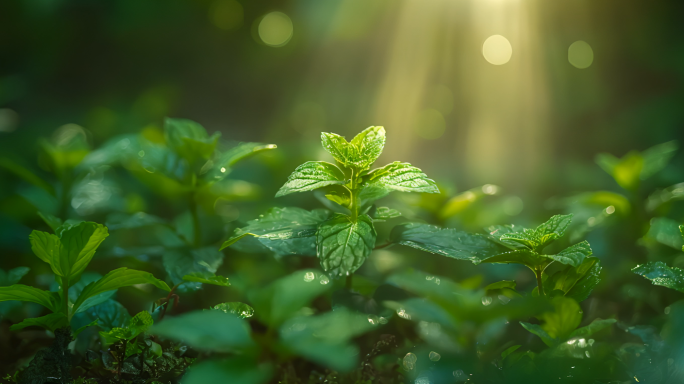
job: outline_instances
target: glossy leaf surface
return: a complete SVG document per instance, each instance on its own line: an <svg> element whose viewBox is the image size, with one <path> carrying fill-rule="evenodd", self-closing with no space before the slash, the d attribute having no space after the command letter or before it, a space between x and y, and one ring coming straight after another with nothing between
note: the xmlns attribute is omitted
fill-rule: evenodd
<svg viewBox="0 0 684 384"><path fill-rule="evenodd" d="M317 235L317 255L324 270L334 275L347 275L356 271L370 254L374 247L377 235L372 223L372 219L366 215L359 216L355 223L346 215L337 214L329 220L322 223L318 229Z"/></svg>

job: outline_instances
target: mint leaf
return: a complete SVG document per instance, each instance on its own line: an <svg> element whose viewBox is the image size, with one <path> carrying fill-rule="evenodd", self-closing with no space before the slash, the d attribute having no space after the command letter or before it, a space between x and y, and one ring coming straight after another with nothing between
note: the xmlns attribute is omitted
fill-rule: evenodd
<svg viewBox="0 0 684 384"><path fill-rule="evenodd" d="M596 156L596 163L609 174L610 174L621 187L627 190L634 190L638 187L644 165L644 160L641 154L636 151L631 151L623 157L619 159L609 154L600 154Z"/></svg>
<svg viewBox="0 0 684 384"><path fill-rule="evenodd" d="M366 215L359 216L356 222L351 221L350 217L341 214L337 214L321 224L317 232L317 255L324 270L334 275L347 275L356 271L370 254L374 247L377 236L370 217Z"/></svg>
<svg viewBox="0 0 684 384"><path fill-rule="evenodd" d="M202 286L197 282L185 280L183 276L196 274L199 276L209 277L214 275L223 262L223 254L214 247L206 247L198 249L178 249L166 251L163 256L163 264L173 284L182 284L179 288L181 292L188 291L193 291L198 289Z"/></svg>
<svg viewBox="0 0 684 384"><path fill-rule="evenodd" d="M587 241L583 241L579 243L571 246L554 255L548 255L546 256L554 260L563 264L570 265L577 267L583 262L585 258L590 256L592 253L589 243Z"/></svg>
<svg viewBox="0 0 684 384"><path fill-rule="evenodd" d="M448 228L442 228L431 225L419 223L408 223L400 225L394 227L390 235L390 242L418 249L427 252L461 260L467 260L477 264L488 258L505 252L507 249L493 242L488 240L486 236L478 234L472 234Z"/></svg>
<svg viewBox="0 0 684 384"><path fill-rule="evenodd" d="M182 342L191 347L200 350L218 352L230 352L243 351L251 348L255 345L250 336L250 327L245 321L233 315L224 313L220 311L195 311L168 318L149 329L149 333L168 339Z"/></svg>
<svg viewBox="0 0 684 384"><path fill-rule="evenodd" d="M600 280L600 273L601 269L599 259L595 257L587 257L579 266L575 267L568 265L562 270L556 272L552 275L548 276L544 283L544 288L545 292L560 291L564 292L565 296L572 298L578 302L585 300Z"/></svg>
<svg viewBox="0 0 684 384"><path fill-rule="evenodd" d="M164 124L165 137L167 145L176 153L188 161L191 165L200 160L208 160L213 153L220 137L220 133L216 133L209 137L205 129L199 124L193 121L185 119L167 118Z"/></svg>
<svg viewBox="0 0 684 384"><path fill-rule="evenodd" d="M49 309L54 312L58 312L59 310L60 299L58 293L46 291L36 288L20 284L16 284L6 287L0 287L0 302L13 300L37 303Z"/></svg>
<svg viewBox="0 0 684 384"><path fill-rule="evenodd" d="M130 329L131 335L132 335L129 340L146 331L153 325L153 320L149 312L145 311L141 311L132 318L129 322L128 329Z"/></svg>
<svg viewBox="0 0 684 384"><path fill-rule="evenodd" d="M301 165L289 176L288 180L280 189L277 193L276 197L284 196L291 193L308 191L331 185L341 185L345 183L344 173L336 166L330 163L319 161L310 161Z"/></svg>
<svg viewBox="0 0 684 384"><path fill-rule="evenodd" d="M84 316L91 321L97 320L98 322L97 326L106 331L108 331L114 328L122 328L129 323L131 317L125 307L118 302L110 299L96 306L94 306L88 309L79 316ZM77 315L72 319L75 319Z"/></svg>
<svg viewBox="0 0 684 384"><path fill-rule="evenodd" d="M393 162L381 168L376 169L370 172L364 177L363 182L364 188L375 188L387 191L415 192L434 193L440 193L435 182L427 177L421 170L407 163L397 162Z"/></svg>
<svg viewBox="0 0 684 384"><path fill-rule="evenodd" d="M374 221L382 221L398 217L402 215L398 210L385 207L377 207L370 215Z"/></svg>
<svg viewBox="0 0 684 384"><path fill-rule="evenodd" d="M588 337L597 332L609 327L617 321L616 319L595 319L592 323L584 327L579 328L574 331L570 334L570 338L581 337Z"/></svg>
<svg viewBox="0 0 684 384"><path fill-rule="evenodd" d="M551 241L556 239L562 237L572 221L573 214L566 215L554 215L546 222L538 226L535 230L539 239L539 241L542 245L546 245Z"/></svg>
<svg viewBox="0 0 684 384"><path fill-rule="evenodd" d="M541 339L546 345L550 347L555 345L559 342L555 338L551 337L540 325L527 323L525 322L519 322L527 331L536 335L541 338Z"/></svg>
<svg viewBox="0 0 684 384"><path fill-rule="evenodd" d="M89 298L104 292L138 284L152 284L157 287L166 291L171 291L166 283L154 277L151 273L129 269L125 267L113 270L97 281L87 285L82 292L74 304L72 310L74 314L79 312L81 305Z"/></svg>
<svg viewBox="0 0 684 384"><path fill-rule="evenodd" d="M550 337L562 340L566 340L570 335L578 326L581 322L582 318L582 312L578 303L573 299L561 296L553 299L554 311L542 314L539 318L543 321L542 328L547 332Z"/></svg>
<svg viewBox="0 0 684 384"><path fill-rule="evenodd" d="M218 310L227 313L233 314L243 319L251 317L254 315L254 309L250 306L246 304L239 302L228 302L224 303L218 304L212 307L213 310Z"/></svg>
<svg viewBox="0 0 684 384"><path fill-rule="evenodd" d="M351 142L356 151L353 161L355 166L361 169L367 169L375 162L382 152L385 144L386 136L384 127L378 126L371 126L355 136Z"/></svg>
<svg viewBox="0 0 684 384"><path fill-rule="evenodd" d="M224 249L249 235L257 237L262 245L279 255L295 254L309 256L316 255L316 232L319 225L330 217L331 212L321 209L310 211L295 207L281 208L272 208L257 219L249 221L247 226L236 230L233 237L225 242L220 249Z"/></svg>
<svg viewBox="0 0 684 384"><path fill-rule="evenodd" d="M13 285L19 282L22 277L28 273L30 269L27 267L18 267L13 269L6 272L0 268L0 287Z"/></svg>
<svg viewBox="0 0 684 384"><path fill-rule="evenodd" d="M541 255L534 251L527 249L520 249L501 253L497 255L481 260L485 263L503 263L507 264L511 263L522 264L532 268L534 268L540 265L545 265L551 262L545 255Z"/></svg>
<svg viewBox="0 0 684 384"><path fill-rule="evenodd" d="M355 150L354 146L347 142L345 138L337 134L322 132L321 137L322 145L325 150L332 155L335 160L344 166L347 167L352 165L354 161Z"/></svg>
<svg viewBox="0 0 684 384"><path fill-rule="evenodd" d="M56 329L68 326L69 322L66 316L62 313L53 313L48 315L40 317L34 318L28 318L17 324L12 325L10 328L11 331L17 331L30 326L39 326L54 332Z"/></svg>
<svg viewBox="0 0 684 384"><path fill-rule="evenodd" d="M206 276L209 274L198 273L200 272L195 272L188 275L184 275L183 278L184 281L195 282L214 285L227 287L231 285L228 280L229 279L222 276L215 275L211 276Z"/></svg>
<svg viewBox="0 0 684 384"><path fill-rule="evenodd" d="M653 146L643 151L641 154L643 158L643 166L641 171L640 178L644 180L661 170L667 165L678 149L678 144L675 140Z"/></svg>
<svg viewBox="0 0 684 384"><path fill-rule="evenodd" d="M659 260L658 262L650 262L646 264L640 265L632 269L633 272L651 281L655 285L667 287L684 293L684 270L674 267L670 267Z"/></svg>

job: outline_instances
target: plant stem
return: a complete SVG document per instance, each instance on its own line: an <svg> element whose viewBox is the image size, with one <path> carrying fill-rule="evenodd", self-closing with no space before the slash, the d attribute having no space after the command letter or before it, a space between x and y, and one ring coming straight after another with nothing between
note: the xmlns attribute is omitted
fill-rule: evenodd
<svg viewBox="0 0 684 384"><path fill-rule="evenodd" d="M194 194L190 194L189 203L190 211L192 216L194 233L194 237L193 242L195 247L199 247L201 244L201 234L200 223L198 213L197 205L194 199Z"/></svg>
<svg viewBox="0 0 684 384"><path fill-rule="evenodd" d="M350 274L346 276L345 286L346 288L347 289L351 291L352 289L352 284L353 274Z"/></svg>
<svg viewBox="0 0 684 384"><path fill-rule="evenodd" d="M544 292L542 278L543 269L536 269L534 270L536 277L538 286L538 290L539 296L543 296L545 295Z"/></svg>
<svg viewBox="0 0 684 384"><path fill-rule="evenodd" d="M63 303L63 310L68 320L70 320L69 315L69 297L68 293L69 289L69 278L67 277L62 277L62 281L63 297L62 295Z"/></svg>
<svg viewBox="0 0 684 384"><path fill-rule="evenodd" d="M350 204L349 208L351 212L351 216L352 222L356 222L358 217L358 212L357 197L358 199L357 192L357 185L355 173L353 168L351 169L350 190Z"/></svg>

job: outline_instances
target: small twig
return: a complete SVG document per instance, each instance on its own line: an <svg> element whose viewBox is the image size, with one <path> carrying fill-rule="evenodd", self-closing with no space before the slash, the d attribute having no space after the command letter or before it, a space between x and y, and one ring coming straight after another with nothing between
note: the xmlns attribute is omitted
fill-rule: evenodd
<svg viewBox="0 0 684 384"><path fill-rule="evenodd" d="M175 284L172 288L166 298L163 298L160 305L162 308L158 321L161 321L164 317L166 313L168 306L169 302L173 299L174 299L174 307L178 305L179 300L179 296L178 295L174 293L177 288L180 284Z"/></svg>
<svg viewBox="0 0 684 384"><path fill-rule="evenodd" d="M389 241L388 242L382 245L377 246L373 249L376 250L381 249L391 246L393 243Z"/></svg>

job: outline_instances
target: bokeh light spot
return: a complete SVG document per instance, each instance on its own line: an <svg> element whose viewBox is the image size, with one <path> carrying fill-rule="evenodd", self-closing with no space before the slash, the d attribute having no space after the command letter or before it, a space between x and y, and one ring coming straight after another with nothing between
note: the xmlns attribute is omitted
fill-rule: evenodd
<svg viewBox="0 0 684 384"><path fill-rule="evenodd" d="M570 63L575 67L579 69L583 69L587 68L592 64L594 56L593 51L590 45L585 42L580 40L575 42L571 44L568 50L568 59Z"/></svg>
<svg viewBox="0 0 684 384"><path fill-rule="evenodd" d="M432 140L440 138L445 133L446 123L444 117L437 109L426 109L419 112L415 120L414 130L419 137L428 140Z"/></svg>
<svg viewBox="0 0 684 384"><path fill-rule="evenodd" d="M281 12L271 12L263 17L258 26L258 33L261 40L267 45L274 47L284 46L291 38L293 34L293 25L291 19L285 14Z"/></svg>
<svg viewBox="0 0 684 384"><path fill-rule="evenodd" d="M509 41L504 37L500 35L493 35L485 40L482 50L484 58L490 63L496 65L502 65L507 63L511 59L512 53L512 47Z"/></svg>
<svg viewBox="0 0 684 384"><path fill-rule="evenodd" d="M224 30L230 30L238 28L243 24L244 12L242 5L237 0L217 0L211 5L209 12L209 16L213 24L217 27Z"/></svg>

